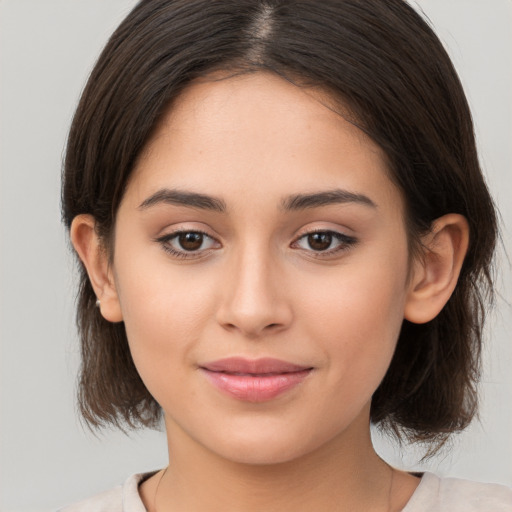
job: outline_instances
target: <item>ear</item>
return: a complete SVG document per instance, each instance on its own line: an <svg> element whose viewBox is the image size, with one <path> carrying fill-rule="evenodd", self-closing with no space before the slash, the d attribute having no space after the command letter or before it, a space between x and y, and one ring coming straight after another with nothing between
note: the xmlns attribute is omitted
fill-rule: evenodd
<svg viewBox="0 0 512 512"><path fill-rule="evenodd" d="M111 322L119 322L123 320L117 291L111 266L109 262L108 254L95 229L96 223L93 216L84 214L76 216L73 220L70 231L70 237L73 245L87 271L91 283L95 293L100 302L99 306L102 316L107 320Z"/></svg>
<svg viewBox="0 0 512 512"><path fill-rule="evenodd" d="M454 291L467 250L469 242L469 226L465 217L458 214L448 214L434 221L431 230L422 240L425 253L414 261L405 307L404 318L411 322L419 324L428 322L436 317L445 305Z"/></svg>

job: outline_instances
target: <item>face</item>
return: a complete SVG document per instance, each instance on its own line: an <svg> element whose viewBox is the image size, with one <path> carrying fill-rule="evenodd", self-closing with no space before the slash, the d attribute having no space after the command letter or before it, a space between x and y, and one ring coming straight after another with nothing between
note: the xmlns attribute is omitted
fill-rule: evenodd
<svg viewBox="0 0 512 512"><path fill-rule="evenodd" d="M117 214L112 272L134 362L148 390L163 407L170 440L180 438L231 460L258 463L288 461L354 435L367 436L370 398L388 369L402 322L407 295L408 252L401 195L389 178L383 154L363 133L324 105L319 91L300 88L270 74L258 73L216 81L203 80L190 86L168 112L137 165Z"/></svg>

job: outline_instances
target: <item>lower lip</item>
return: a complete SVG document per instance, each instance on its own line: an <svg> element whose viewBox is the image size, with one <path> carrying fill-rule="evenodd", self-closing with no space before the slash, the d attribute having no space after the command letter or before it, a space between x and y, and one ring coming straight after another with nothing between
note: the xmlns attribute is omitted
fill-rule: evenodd
<svg viewBox="0 0 512 512"><path fill-rule="evenodd" d="M310 373L311 369L287 373L267 375L238 375L220 372L210 371L206 369L201 369L210 382L221 391L237 399L252 402L262 402L270 400L290 390L301 383Z"/></svg>

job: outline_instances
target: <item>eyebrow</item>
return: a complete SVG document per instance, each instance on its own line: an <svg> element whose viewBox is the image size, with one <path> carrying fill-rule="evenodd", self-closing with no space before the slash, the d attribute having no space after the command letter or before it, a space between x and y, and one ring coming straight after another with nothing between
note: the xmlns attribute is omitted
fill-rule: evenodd
<svg viewBox="0 0 512 512"><path fill-rule="evenodd" d="M330 190L312 193L306 193L293 195L283 198L280 204L280 208L285 211L298 211L337 204L355 203L377 209L377 205L368 197L362 194L352 192L341 189ZM161 189L150 196L139 205L139 209L144 210L159 204L165 204L183 206L222 213L227 212L227 206L224 200L216 197L204 194L193 192L174 189Z"/></svg>
<svg viewBox="0 0 512 512"><path fill-rule="evenodd" d="M226 203L221 199L199 193L192 192L173 189L161 189L146 199L140 204L139 209L143 210L159 204L165 204L190 207L204 210L208 210L223 213L227 210Z"/></svg>
<svg viewBox="0 0 512 512"><path fill-rule="evenodd" d="M338 204L354 203L359 204L373 208L377 208L377 205L368 197L362 194L356 193L341 189L330 190L307 194L296 194L283 199L281 203L281 208L286 211L297 211L331 205Z"/></svg>

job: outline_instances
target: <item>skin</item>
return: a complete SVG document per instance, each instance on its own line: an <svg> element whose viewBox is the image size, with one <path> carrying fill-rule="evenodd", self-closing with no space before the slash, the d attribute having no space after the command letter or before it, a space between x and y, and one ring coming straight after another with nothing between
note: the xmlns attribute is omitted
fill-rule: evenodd
<svg viewBox="0 0 512 512"><path fill-rule="evenodd" d="M404 221L404 202L400 192L390 179L383 152L357 128L323 105L321 92L297 87L271 74L259 73L215 81L203 80L190 86L167 113L140 158L121 203L116 220L113 260L110 264L94 231L94 219L87 215L76 217L71 230L72 241L86 266L107 321L124 321L134 362L146 386L164 410L170 465L159 485L156 508L154 500L161 473L146 481L139 489L147 510L272 511L339 510L340 502L349 510L402 510L419 482L417 478L389 467L374 453L368 424L371 398L389 367L403 318L422 323L435 317L453 292L467 246L468 230L465 218L451 214L437 220L423 244L432 249L419 261L410 261ZM259 404L235 399L213 387L198 368L207 362L232 356L249 358L271 357L314 368L301 384L274 399ZM282 208L287 196L341 190L370 200L351 200L297 210ZM224 212L148 199L165 189L212 195L225 205ZM185 251L175 232L206 232L194 251ZM327 238L327 249L307 235L320 230ZM189 256L185 259L169 253L169 247ZM339 241L332 233L344 235Z"/></svg>

